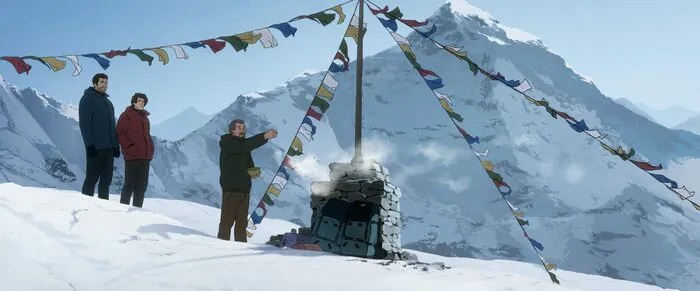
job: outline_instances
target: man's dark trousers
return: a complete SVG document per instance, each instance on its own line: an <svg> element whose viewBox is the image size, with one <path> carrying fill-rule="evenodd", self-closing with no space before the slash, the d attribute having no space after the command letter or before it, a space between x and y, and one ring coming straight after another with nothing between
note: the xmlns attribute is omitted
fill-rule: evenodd
<svg viewBox="0 0 700 291"><path fill-rule="evenodd" d="M247 242L247 238L246 231L250 197L250 192L243 192L223 191L222 198L221 214L218 234L218 238L224 240L230 240L231 232L231 228L234 227L234 240L238 242Z"/></svg>
<svg viewBox="0 0 700 291"><path fill-rule="evenodd" d="M98 192L98 197L101 199L109 200L109 187L111 183L113 175L114 159L114 149L108 148L110 149L101 149L97 150L97 155L93 157L86 156L87 167L86 165L86 176L82 188L82 194L89 196L94 196L95 186L99 179Z"/></svg>
<svg viewBox="0 0 700 291"><path fill-rule="evenodd" d="M120 203L129 205L133 192L133 206L141 208L143 205L145 193L147 189L150 166L150 160L127 160L125 163L125 182L121 194Z"/></svg>

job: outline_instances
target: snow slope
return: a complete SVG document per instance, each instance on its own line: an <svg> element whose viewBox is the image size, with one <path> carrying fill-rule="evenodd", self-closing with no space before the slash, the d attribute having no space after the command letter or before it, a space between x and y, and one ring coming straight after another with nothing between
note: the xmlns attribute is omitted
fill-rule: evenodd
<svg viewBox="0 0 700 291"><path fill-rule="evenodd" d="M269 246L221 241L169 217L144 209L133 208L113 202L86 197L76 192L24 187L9 183L0 184L0 279L5 289L17 291L44 290L280 290L449 290L543 290L590 290L649 291L662 289L635 283L564 271L560 271L562 286L557 286L547 281L534 265L503 261L482 261L470 259L449 259L420 253L419 259L428 262L442 259L450 269L429 268L425 271L408 267L403 263L380 265L373 261L364 262L351 258L315 252L280 249ZM172 212L189 213L195 218L202 209L188 202L165 206ZM153 205L153 201L147 200L146 205ZM265 229L273 224L263 224Z"/></svg>
<svg viewBox="0 0 700 291"><path fill-rule="evenodd" d="M151 135L172 141L178 140L184 137L189 133L203 126L213 116L199 112L195 107L189 107L188 108L177 114L151 127Z"/></svg>

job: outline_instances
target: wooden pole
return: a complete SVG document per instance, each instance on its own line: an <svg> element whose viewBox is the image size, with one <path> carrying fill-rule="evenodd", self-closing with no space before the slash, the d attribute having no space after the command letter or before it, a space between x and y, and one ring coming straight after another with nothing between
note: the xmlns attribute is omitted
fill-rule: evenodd
<svg viewBox="0 0 700 291"><path fill-rule="evenodd" d="M363 98L362 89L363 65L363 50L364 28L364 0L359 0L359 7L358 40L357 55L356 90L355 115L355 154L352 162L359 163L363 162L362 151L362 96Z"/></svg>

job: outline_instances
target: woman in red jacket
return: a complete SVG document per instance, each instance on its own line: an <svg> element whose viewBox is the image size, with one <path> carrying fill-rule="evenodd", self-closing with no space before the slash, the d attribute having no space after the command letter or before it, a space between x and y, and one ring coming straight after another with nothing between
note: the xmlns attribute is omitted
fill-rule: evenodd
<svg viewBox="0 0 700 291"><path fill-rule="evenodd" d="M133 206L141 208L143 204L144 198L148 183L150 164L154 154L154 148L152 139L150 133L150 123L148 117L150 113L143 109L148 102L147 96L142 93L135 93L131 100L131 104L119 117L116 128L118 138L125 161L125 180L121 195L120 203L129 205L133 192Z"/></svg>

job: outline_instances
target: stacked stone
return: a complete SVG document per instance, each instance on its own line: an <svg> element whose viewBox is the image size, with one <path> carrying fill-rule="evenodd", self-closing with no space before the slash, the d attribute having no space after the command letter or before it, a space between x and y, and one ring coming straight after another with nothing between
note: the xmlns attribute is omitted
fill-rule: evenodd
<svg viewBox="0 0 700 291"><path fill-rule="evenodd" d="M311 183L311 200L310 205L313 210L312 221L313 226L323 206L329 199L336 198L350 202L361 201L375 204L380 207L378 245L382 249L377 251L381 259L398 257L401 252L401 231L400 204L401 190L392 184L388 169L373 161L367 161L363 163L333 163L329 164L331 181L316 181Z"/></svg>

